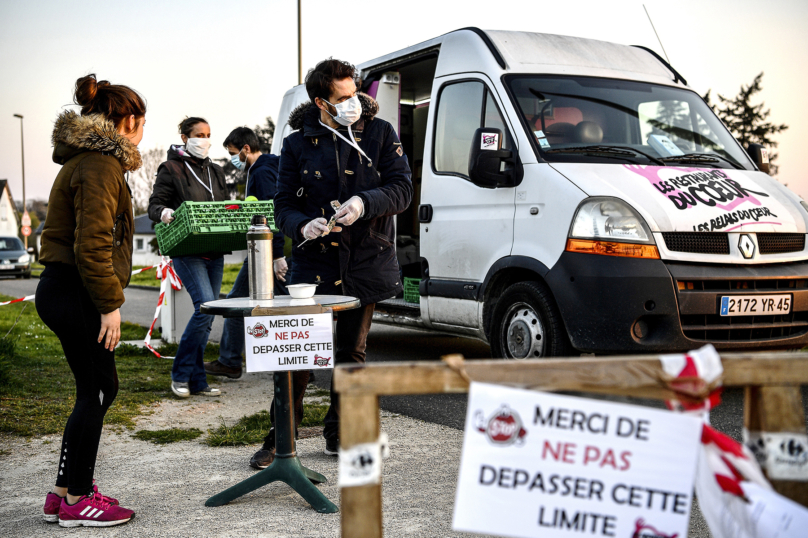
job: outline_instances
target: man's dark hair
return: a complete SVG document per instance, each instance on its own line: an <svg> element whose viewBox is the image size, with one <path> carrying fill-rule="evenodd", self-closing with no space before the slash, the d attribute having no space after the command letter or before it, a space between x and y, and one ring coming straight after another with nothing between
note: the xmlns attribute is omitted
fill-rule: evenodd
<svg viewBox="0 0 808 538"><path fill-rule="evenodd" d="M329 58L320 62L312 69L308 73L305 80L306 90L312 103L318 97L325 100L329 100L333 86L335 80L339 80L350 77L356 79L356 70L353 64L331 58Z"/></svg>
<svg viewBox="0 0 808 538"><path fill-rule="evenodd" d="M249 145L251 152L255 152L260 150L260 142L257 136L253 130L247 127L236 127L226 138L223 143L224 147L232 146L239 150L245 145Z"/></svg>

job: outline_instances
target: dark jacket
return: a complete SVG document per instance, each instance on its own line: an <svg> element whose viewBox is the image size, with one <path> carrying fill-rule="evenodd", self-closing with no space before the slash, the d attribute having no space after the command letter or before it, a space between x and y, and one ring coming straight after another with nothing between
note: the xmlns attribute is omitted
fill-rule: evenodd
<svg viewBox="0 0 808 538"><path fill-rule="evenodd" d="M314 270L318 260L337 260L343 293L359 298L363 304L370 304L395 296L402 288L395 248L395 236L393 216L405 210L410 204L413 192L410 169L397 134L388 122L374 117L378 111L378 104L367 95L359 94L363 110L361 119L352 127L357 143L372 161L372 165L351 146L343 141L319 123L320 111L314 104L306 103L293 110L288 125L297 130L284 139L275 204L276 221L285 234L291 236L295 247L304 240L300 229L312 219L319 217L330 218L335 212L330 206L332 199L343 203L356 194L364 201L364 216L340 233L333 233L294 249L295 261L293 280L314 282L320 274ZM324 256L320 253L337 248L339 257ZM343 127L340 131L348 139L347 129Z"/></svg>
<svg viewBox="0 0 808 538"><path fill-rule="evenodd" d="M149 200L148 212L150 219L156 222L160 222L163 209L168 208L175 210L185 201L203 202L208 201L224 201L230 199L222 167L214 163L208 158L201 160L190 155L183 146L172 145L169 149L167 155L167 160L159 166L152 194ZM212 187L213 195L208 190L200 181ZM197 177L188 169L189 165Z"/></svg>
<svg viewBox="0 0 808 538"><path fill-rule="evenodd" d="M260 201L274 200L276 194L279 163L279 157L271 154L261 154L249 170L249 176L247 181L245 197L250 196L254 196ZM282 231L279 230L273 234L273 258L277 259L284 256L283 252L285 241L285 237Z"/></svg>
<svg viewBox="0 0 808 538"><path fill-rule="evenodd" d="M41 260L44 264L61 263L76 266L84 285L100 314L107 314L119 308L125 301L123 290L128 284L131 276L132 241L134 229L131 194L123 173L136 170L141 166L141 157L137 147L119 133L112 123L99 114L84 116L71 111L62 114L56 119L52 140L54 146L53 161L62 166L52 187L49 199L48 211L42 234Z"/></svg>

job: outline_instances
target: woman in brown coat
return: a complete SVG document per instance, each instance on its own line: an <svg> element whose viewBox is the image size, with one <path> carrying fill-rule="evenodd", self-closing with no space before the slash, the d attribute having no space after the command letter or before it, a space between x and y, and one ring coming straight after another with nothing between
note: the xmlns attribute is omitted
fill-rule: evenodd
<svg viewBox="0 0 808 538"><path fill-rule="evenodd" d="M44 519L66 527L119 525L130 520L135 513L120 506L115 499L99 494L93 476L104 416L119 390L114 351L120 337L120 307L124 302L123 290L130 280L133 226L131 194L123 174L140 168L141 157L137 147L142 138L146 109L144 99L129 87L96 80L93 74L77 80L74 99L82 112L65 111L57 118L52 136L54 162L63 165L51 189L48 212L42 235L41 261L45 266L36 293L36 306L41 319L58 337L76 381L76 402L64 431L55 488L46 498Z"/></svg>

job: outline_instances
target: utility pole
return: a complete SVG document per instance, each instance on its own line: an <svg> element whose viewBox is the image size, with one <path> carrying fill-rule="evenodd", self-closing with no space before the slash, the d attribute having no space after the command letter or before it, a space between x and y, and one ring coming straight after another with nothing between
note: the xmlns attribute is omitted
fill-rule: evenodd
<svg viewBox="0 0 808 538"><path fill-rule="evenodd" d="M301 18L302 20L301 1L303 0L297 0L298 16L298 84L303 84L302 67L302 27Z"/></svg>
<svg viewBox="0 0 808 538"><path fill-rule="evenodd" d="M23 115L19 114L12 115L20 119L21 137L21 147L22 169L22 182L23 204L23 214L25 214L27 209L26 204L25 174L24 161L24 147L23 124ZM28 237L24 236L26 251L28 247Z"/></svg>

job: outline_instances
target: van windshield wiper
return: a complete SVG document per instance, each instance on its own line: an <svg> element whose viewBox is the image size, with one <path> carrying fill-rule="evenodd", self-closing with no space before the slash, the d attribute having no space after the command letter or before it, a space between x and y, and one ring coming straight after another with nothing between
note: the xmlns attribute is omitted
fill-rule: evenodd
<svg viewBox="0 0 808 538"><path fill-rule="evenodd" d="M603 145L592 145L588 146L582 146L566 148L556 148L543 151L546 153L571 153L594 154L599 154L612 155L618 157L627 157L634 158L639 155L660 166L664 166L664 162L640 150L630 147Z"/></svg>
<svg viewBox="0 0 808 538"><path fill-rule="evenodd" d="M660 158L659 160L665 163L718 163L722 160L728 163L733 167L742 171L743 167L736 162L726 157L716 154L694 153L689 153L687 154L670 156Z"/></svg>

